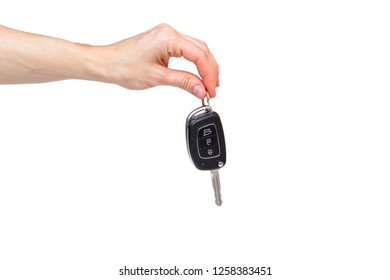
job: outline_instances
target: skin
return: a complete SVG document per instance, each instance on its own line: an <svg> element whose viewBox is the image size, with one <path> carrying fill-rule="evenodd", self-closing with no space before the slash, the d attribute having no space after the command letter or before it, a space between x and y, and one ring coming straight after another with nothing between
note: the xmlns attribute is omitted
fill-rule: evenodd
<svg viewBox="0 0 390 280"><path fill-rule="evenodd" d="M128 89L135 90L146 89L161 85L167 85L181 88L193 94L199 98L204 98L207 91L212 99L216 94L216 89L219 85L219 71L217 62L205 43L199 40L180 33L175 30L167 24L161 24L151 29L135 36L110 45L102 46L95 46L75 43L56 38L18 31L0 25L0 84L40 83L70 79L77 79L97 81L116 84ZM200 76L187 72L168 68L170 57L183 57L195 64Z"/></svg>

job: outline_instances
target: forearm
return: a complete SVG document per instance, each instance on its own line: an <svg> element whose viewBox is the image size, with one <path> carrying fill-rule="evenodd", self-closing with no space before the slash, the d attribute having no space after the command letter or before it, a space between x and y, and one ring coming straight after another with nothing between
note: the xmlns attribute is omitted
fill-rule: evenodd
<svg viewBox="0 0 390 280"><path fill-rule="evenodd" d="M98 48L85 45L78 44L55 38L17 31L1 26L0 27L0 84L33 83L47 82L68 79L77 79L105 81L104 67L96 54Z"/></svg>

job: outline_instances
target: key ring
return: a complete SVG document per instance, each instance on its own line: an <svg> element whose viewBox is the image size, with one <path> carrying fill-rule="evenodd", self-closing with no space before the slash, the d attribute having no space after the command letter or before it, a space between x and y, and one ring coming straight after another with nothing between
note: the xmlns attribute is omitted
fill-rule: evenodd
<svg viewBox="0 0 390 280"><path fill-rule="evenodd" d="M202 99L202 106L210 106L210 99L209 94L206 90L206 97L207 98ZM207 105L205 105L205 99L207 100Z"/></svg>
<svg viewBox="0 0 390 280"><path fill-rule="evenodd" d="M209 95L207 91L206 92L206 98L204 99L202 99L202 106L195 109L188 115L186 123L187 122L188 124L189 119L196 115L201 113L202 112L206 112L210 113L214 111L213 110L211 106L209 101L210 101ZM207 100L207 104L205 104L205 99Z"/></svg>
<svg viewBox="0 0 390 280"><path fill-rule="evenodd" d="M207 112L211 112L213 111L211 106L210 103L210 99L209 94L206 90L206 98L203 99L202 100L202 108L204 108ZM205 99L206 99L207 103L206 105L205 103Z"/></svg>

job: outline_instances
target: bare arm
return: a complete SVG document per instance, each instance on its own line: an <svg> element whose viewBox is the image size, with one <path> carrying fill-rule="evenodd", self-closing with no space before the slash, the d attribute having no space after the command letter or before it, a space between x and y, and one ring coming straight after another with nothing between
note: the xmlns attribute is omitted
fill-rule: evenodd
<svg viewBox="0 0 390 280"><path fill-rule="evenodd" d="M210 94L211 98L215 96L215 89L218 85L218 66L212 54L205 43L201 41L182 34L164 23L150 30L125 40L106 46L93 46L74 43L65 40L23 32L0 26L0 84L35 83L47 82L68 79L78 79L98 81L117 84L129 89L145 89L160 85L169 85L179 87L201 98L205 96L206 89ZM196 64L200 77L188 72L169 69L168 66L170 57L182 57Z"/></svg>

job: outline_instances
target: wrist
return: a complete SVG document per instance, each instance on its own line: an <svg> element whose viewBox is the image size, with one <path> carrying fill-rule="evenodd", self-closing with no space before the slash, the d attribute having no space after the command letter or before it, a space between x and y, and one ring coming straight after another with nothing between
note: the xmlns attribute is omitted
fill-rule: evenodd
<svg viewBox="0 0 390 280"><path fill-rule="evenodd" d="M77 78L87 80L111 83L114 81L110 76L109 65L108 67L109 61L108 55L104 47L100 46L96 46L81 44L76 44L81 48L81 52L83 57L83 67L82 76Z"/></svg>

